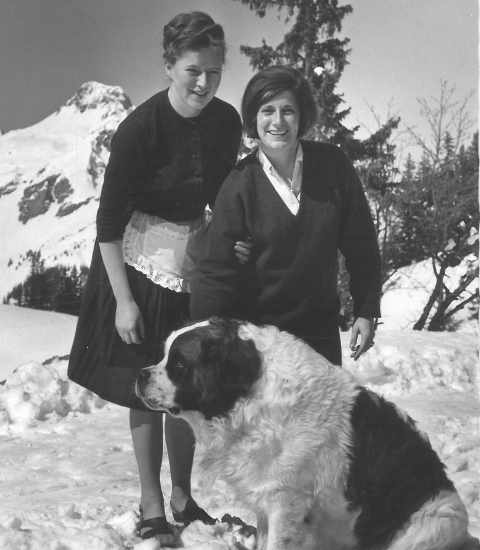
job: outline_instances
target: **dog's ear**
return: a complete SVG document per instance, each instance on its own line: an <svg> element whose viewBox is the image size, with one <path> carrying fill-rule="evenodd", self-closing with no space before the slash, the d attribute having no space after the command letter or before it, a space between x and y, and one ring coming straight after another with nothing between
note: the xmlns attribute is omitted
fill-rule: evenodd
<svg viewBox="0 0 480 550"><path fill-rule="evenodd" d="M199 354L198 359L192 372L192 380L195 396L195 408L201 412L207 419L225 413L223 402L222 390L222 365L224 361L224 356L221 347L216 339L206 336L201 340L201 350Z"/></svg>
<svg viewBox="0 0 480 550"><path fill-rule="evenodd" d="M261 367L261 357L253 341L251 340L244 340L237 337L230 344L223 368L224 387L237 391L241 396L245 396L259 376Z"/></svg>
<svg viewBox="0 0 480 550"><path fill-rule="evenodd" d="M246 396L259 376L261 367L261 358L252 340L243 340L238 337L238 322L219 320L215 324L202 339L199 361L194 374L194 384L198 393L199 399L198 408L208 417L226 414L234 405L238 399Z"/></svg>
<svg viewBox="0 0 480 550"><path fill-rule="evenodd" d="M209 320L209 337L204 339L202 343L202 363L211 369L213 367L220 379L223 387L228 386L249 389L254 381L258 378L261 364L261 357L252 339L245 339L240 336L242 323L238 320L215 317Z"/></svg>

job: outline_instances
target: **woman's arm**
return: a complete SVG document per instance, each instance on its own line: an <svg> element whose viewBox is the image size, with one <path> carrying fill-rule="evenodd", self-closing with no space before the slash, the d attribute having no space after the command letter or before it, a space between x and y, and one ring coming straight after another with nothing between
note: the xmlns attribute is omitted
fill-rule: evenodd
<svg viewBox="0 0 480 550"><path fill-rule="evenodd" d="M205 243L199 255L191 285L190 312L193 320L203 319L215 315L234 315L240 289L240 264L236 257L235 242L246 239L247 233L244 220L242 199L239 192L242 176L242 172L235 169L222 186L216 200L212 218L205 239Z"/></svg>
<svg viewBox="0 0 480 550"><path fill-rule="evenodd" d="M376 318L380 316L381 272L380 257L376 233L369 207L362 185L350 161L342 154L342 168L338 171L342 180L339 184L343 187L343 202L341 228L339 248L345 257L347 270L350 276L350 289L354 305L354 312L355 320L351 330L350 346L352 353L352 357L356 360L373 345Z"/></svg>
<svg viewBox="0 0 480 550"><path fill-rule="evenodd" d="M125 264L123 259L122 242L119 240L116 241L99 243L100 251L110 284L117 303L115 321L115 326L119 335L124 342L128 344L138 344L144 339L144 325L142 316L138 307L133 297L127 277Z"/></svg>
<svg viewBox="0 0 480 550"><path fill-rule="evenodd" d="M105 174L96 221L97 225L97 235L101 255L113 293L117 303L116 310L115 326L120 337L127 344L140 343L144 336L144 328L142 316L132 294L128 280L123 257L122 244L123 233L130 216L132 208L130 196L132 188L143 176L142 170L145 164L142 146L142 129L127 118L118 128L111 142L111 152Z"/></svg>

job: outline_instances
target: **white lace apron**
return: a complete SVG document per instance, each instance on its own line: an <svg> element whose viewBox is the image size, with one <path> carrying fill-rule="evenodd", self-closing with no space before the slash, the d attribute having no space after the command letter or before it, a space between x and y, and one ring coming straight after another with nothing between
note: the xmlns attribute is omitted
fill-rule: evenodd
<svg viewBox="0 0 480 550"><path fill-rule="evenodd" d="M203 216L195 220L186 222L170 222L159 217L134 210L125 230L123 238L123 254L125 263L133 267L155 283L176 292L189 292L189 281L194 267L194 253L198 242L207 226L207 216Z"/></svg>

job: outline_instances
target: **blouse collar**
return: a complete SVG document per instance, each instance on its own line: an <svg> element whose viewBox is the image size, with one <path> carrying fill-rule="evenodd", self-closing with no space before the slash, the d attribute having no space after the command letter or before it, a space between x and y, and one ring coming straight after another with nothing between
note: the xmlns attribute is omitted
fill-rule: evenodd
<svg viewBox="0 0 480 550"><path fill-rule="evenodd" d="M266 155L263 150L259 146L257 156L259 161L266 176L285 204L295 216L298 212L302 185L303 159L303 149L300 141L297 148L293 173L291 179L286 180L280 175Z"/></svg>

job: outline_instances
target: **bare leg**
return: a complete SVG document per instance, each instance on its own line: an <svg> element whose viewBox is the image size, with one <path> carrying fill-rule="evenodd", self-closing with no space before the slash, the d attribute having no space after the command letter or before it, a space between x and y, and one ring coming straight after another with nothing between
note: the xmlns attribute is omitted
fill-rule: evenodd
<svg viewBox="0 0 480 550"><path fill-rule="evenodd" d="M191 494L191 476L195 444L194 434L188 423L181 419L176 419L169 415L166 415L165 422L165 437L170 466L172 485L172 492L171 501L175 509L180 511L184 508L187 501Z"/></svg>
<svg viewBox="0 0 480 550"><path fill-rule="evenodd" d="M257 513L257 550L266 550L268 531L268 518L266 514L262 513Z"/></svg>
<svg viewBox="0 0 480 550"><path fill-rule="evenodd" d="M165 516L163 496L160 481L160 472L163 454L163 414L134 409L130 409L130 426L134 450L139 473L141 494L141 503L144 519Z"/></svg>

